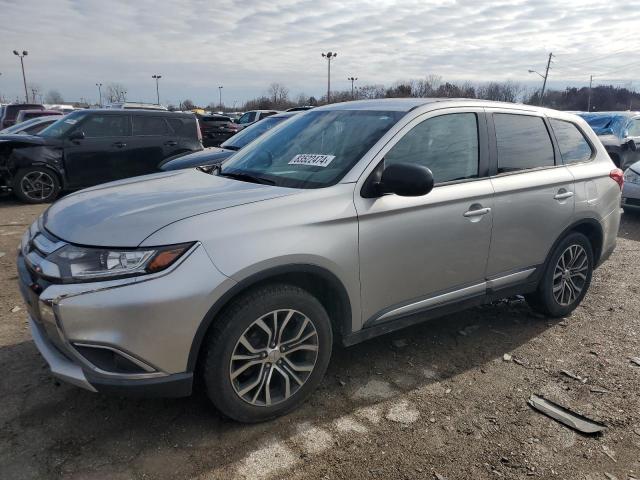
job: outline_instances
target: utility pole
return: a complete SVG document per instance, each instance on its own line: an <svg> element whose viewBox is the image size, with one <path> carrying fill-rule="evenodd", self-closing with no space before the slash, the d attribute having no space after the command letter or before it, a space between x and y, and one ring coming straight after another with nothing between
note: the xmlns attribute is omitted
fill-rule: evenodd
<svg viewBox="0 0 640 480"><path fill-rule="evenodd" d="M591 110L591 103L592 91L593 75L590 75L590 79L588 95L588 103L587 112L590 112Z"/></svg>
<svg viewBox="0 0 640 480"><path fill-rule="evenodd" d="M14 55L19 56L21 63L23 80L25 93L25 98L27 103L29 102L28 97L28 93L25 74L23 58L28 55L28 51L24 50L23 50L21 55L17 50L13 50Z"/></svg>
<svg viewBox="0 0 640 480"><path fill-rule="evenodd" d="M102 109L102 100L101 89L102 83L96 83L97 88L98 86L99 94L99 105Z"/></svg>
<svg viewBox="0 0 640 480"><path fill-rule="evenodd" d="M331 69L330 71L331 64L331 60L337 57L337 53L330 51L326 53L322 53L322 57L326 58L328 62L328 67L327 88L327 103L330 103L330 79Z"/></svg>
<svg viewBox="0 0 640 480"><path fill-rule="evenodd" d="M157 101L157 105L160 105L159 96L159 79L163 77L162 76L158 74L155 74L151 76L153 77L151 78L155 79L156 85Z"/></svg>
<svg viewBox="0 0 640 480"><path fill-rule="evenodd" d="M541 92L540 102L540 106L544 105L543 104L544 95L545 91L550 68L550 65L552 61L553 53L550 53L549 56L546 68L543 84Z"/></svg>
<svg viewBox="0 0 640 480"><path fill-rule="evenodd" d="M219 105L221 111L222 109L222 92L223 86L219 85L221 86L218 86L219 92Z"/></svg>
<svg viewBox="0 0 640 480"><path fill-rule="evenodd" d="M358 80L358 77L355 77L351 76L353 77L348 77L347 80L351 81L351 93L352 99L355 99L354 92L354 81Z"/></svg>

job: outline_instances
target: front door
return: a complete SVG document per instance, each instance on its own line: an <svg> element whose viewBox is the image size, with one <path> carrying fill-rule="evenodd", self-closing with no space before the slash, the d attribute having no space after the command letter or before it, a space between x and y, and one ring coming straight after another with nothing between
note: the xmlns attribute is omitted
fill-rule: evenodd
<svg viewBox="0 0 640 480"><path fill-rule="evenodd" d="M130 136L129 116L125 114L107 114L95 113L82 120L72 132L79 130L84 133L84 138L77 140L65 140L64 153L64 162L67 181L66 185L70 188L82 188L118 179L120 169L127 160Z"/></svg>
<svg viewBox="0 0 640 480"><path fill-rule="evenodd" d="M485 293L485 273L492 228L493 189L487 174L488 154L485 118L482 109L466 111L452 109L416 118L404 128L397 143L383 151L385 165L401 162L422 164L432 170L436 186L429 194L419 197L405 197L386 195L371 199L362 197L356 188L355 200L359 221L359 243L363 322L369 324L386 321L448 302Z"/></svg>

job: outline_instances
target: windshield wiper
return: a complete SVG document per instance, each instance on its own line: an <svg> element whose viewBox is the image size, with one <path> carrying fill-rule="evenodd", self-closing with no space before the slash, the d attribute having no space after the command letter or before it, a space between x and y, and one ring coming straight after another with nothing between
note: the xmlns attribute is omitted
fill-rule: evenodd
<svg viewBox="0 0 640 480"><path fill-rule="evenodd" d="M219 176L255 183L269 185L275 185L275 182L272 180L260 177L245 173L226 173L220 171L217 176Z"/></svg>

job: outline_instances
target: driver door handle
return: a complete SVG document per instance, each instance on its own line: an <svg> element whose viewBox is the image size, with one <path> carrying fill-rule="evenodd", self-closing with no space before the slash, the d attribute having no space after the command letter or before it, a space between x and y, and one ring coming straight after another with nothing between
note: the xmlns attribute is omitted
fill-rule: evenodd
<svg viewBox="0 0 640 480"><path fill-rule="evenodd" d="M570 198L574 196L574 192L568 191L561 191L554 196L554 199L558 200L562 200Z"/></svg>
<svg viewBox="0 0 640 480"><path fill-rule="evenodd" d="M468 210L468 211L463 214L464 217L469 218L483 216L491 212L491 208L487 207L483 208L481 208Z"/></svg>
<svg viewBox="0 0 640 480"><path fill-rule="evenodd" d="M168 141L163 144L166 146L176 146L177 144L177 142L175 141Z"/></svg>
<svg viewBox="0 0 640 480"><path fill-rule="evenodd" d="M116 142L112 144L114 145L112 146L118 147L116 148L121 148L126 147L127 144L123 142Z"/></svg>

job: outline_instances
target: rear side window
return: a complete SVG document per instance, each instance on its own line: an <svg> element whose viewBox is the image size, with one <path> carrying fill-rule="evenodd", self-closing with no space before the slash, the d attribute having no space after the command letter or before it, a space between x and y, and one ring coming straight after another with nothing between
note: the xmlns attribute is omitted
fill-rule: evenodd
<svg viewBox="0 0 640 480"><path fill-rule="evenodd" d="M547 129L543 119L539 117L511 114L493 114L496 133L498 164L498 173L511 172L555 165L553 146Z"/></svg>
<svg viewBox="0 0 640 480"><path fill-rule="evenodd" d="M629 124L628 129L627 136L634 137L640 137L640 119L633 119Z"/></svg>
<svg viewBox="0 0 640 480"><path fill-rule="evenodd" d="M395 163L413 163L425 166L432 171L435 183L439 183L478 177L479 165L478 129L477 116L473 113L456 113L438 116L426 120L416 126L397 142L385 156L385 166Z"/></svg>
<svg viewBox="0 0 640 480"><path fill-rule="evenodd" d="M159 136L168 134L168 126L163 118L150 116L133 116L133 136Z"/></svg>
<svg viewBox="0 0 640 480"><path fill-rule="evenodd" d="M175 134L184 137L191 137L195 138L197 135L195 120L195 117L191 118L169 118L168 122L171 128Z"/></svg>
<svg viewBox="0 0 640 480"><path fill-rule="evenodd" d="M554 119L550 119L551 125L555 134L564 164L568 164L581 162L589 160L593 153L591 147L580 130L572 123L565 121Z"/></svg>

